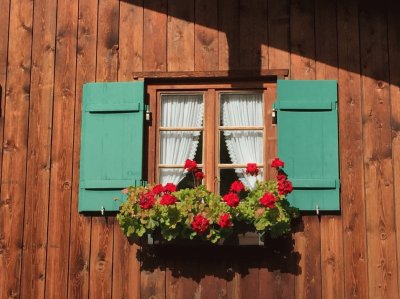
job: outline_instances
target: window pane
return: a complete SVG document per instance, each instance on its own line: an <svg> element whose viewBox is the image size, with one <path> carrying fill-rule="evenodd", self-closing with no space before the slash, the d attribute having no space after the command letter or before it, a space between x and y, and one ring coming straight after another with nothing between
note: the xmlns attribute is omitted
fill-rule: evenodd
<svg viewBox="0 0 400 299"><path fill-rule="evenodd" d="M263 115L262 94L254 94L256 93L248 94L242 93L238 94L226 93L221 93L220 118L220 125L227 126L263 126Z"/></svg>
<svg viewBox="0 0 400 299"><path fill-rule="evenodd" d="M238 178L236 174L234 169L220 169L219 180L220 178L219 185L219 193L222 195L224 195L228 193L231 185L234 181L238 180Z"/></svg>
<svg viewBox="0 0 400 299"><path fill-rule="evenodd" d="M180 169L172 168L160 168L159 171L159 182L163 184L164 185L168 183L172 183L177 184L172 181L169 181L168 178L173 178L175 177L175 173L177 170L181 171L182 177L181 175L181 179L177 185L178 189L193 188L194 188L195 184L194 178L192 173L184 172L183 169L179 168Z"/></svg>
<svg viewBox="0 0 400 299"><path fill-rule="evenodd" d="M203 96L200 94L195 95L183 94L176 95L169 94L161 95L161 127L180 128L184 128L201 127L203 120ZM186 159L196 159L197 163L202 163L202 131L177 131L159 131L160 148L159 155L159 163L170 165L183 165ZM159 181L164 184L169 182L177 184L184 178L183 168L176 168L172 169L159 171L160 174Z"/></svg>
<svg viewBox="0 0 400 299"><path fill-rule="evenodd" d="M252 163L263 164L263 131L249 130L243 130L241 131L221 131L220 136L220 163L226 163L243 164Z"/></svg>

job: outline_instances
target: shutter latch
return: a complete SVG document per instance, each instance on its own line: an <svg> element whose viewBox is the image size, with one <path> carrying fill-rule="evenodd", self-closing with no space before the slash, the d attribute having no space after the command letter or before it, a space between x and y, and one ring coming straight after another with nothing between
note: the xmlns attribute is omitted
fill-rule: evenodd
<svg viewBox="0 0 400 299"><path fill-rule="evenodd" d="M316 206L316 215L319 216L319 212L320 212L318 204Z"/></svg>
<svg viewBox="0 0 400 299"><path fill-rule="evenodd" d="M101 210L100 210L102 217L104 215L105 211L105 210L104 206L101 206Z"/></svg>
<svg viewBox="0 0 400 299"><path fill-rule="evenodd" d="M151 112L147 110L145 113L145 117L146 121L150 122L151 120Z"/></svg>
<svg viewBox="0 0 400 299"><path fill-rule="evenodd" d="M272 110L272 124L275 125L277 124L277 111L274 107Z"/></svg>

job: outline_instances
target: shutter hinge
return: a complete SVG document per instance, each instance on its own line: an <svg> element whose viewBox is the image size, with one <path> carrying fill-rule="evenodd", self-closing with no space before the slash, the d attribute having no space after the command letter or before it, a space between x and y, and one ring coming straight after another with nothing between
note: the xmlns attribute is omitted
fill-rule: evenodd
<svg viewBox="0 0 400 299"><path fill-rule="evenodd" d="M150 111L146 111L145 113L145 117L146 121L151 122L152 118L151 112Z"/></svg>

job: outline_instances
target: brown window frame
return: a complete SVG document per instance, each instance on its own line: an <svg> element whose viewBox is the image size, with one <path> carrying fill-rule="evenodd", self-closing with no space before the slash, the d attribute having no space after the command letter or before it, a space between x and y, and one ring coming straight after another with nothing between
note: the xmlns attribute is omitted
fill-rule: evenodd
<svg viewBox="0 0 400 299"><path fill-rule="evenodd" d="M264 177L267 179L272 178L272 173L270 167L266 167L269 163L276 155L276 127L272 122L272 107L276 97L276 78L269 79L261 78L262 79L249 81L241 80L232 80L227 83L227 79L221 80L197 80L201 82L194 82L191 80L181 80L181 82L160 80L146 83L148 98L149 108L152 118L148 128L148 155L147 172L148 182L155 184L158 180L159 146L158 139L160 112L160 95L164 93L204 92L203 145L203 170L206 175L204 182L208 190L215 192L218 188L218 183L216 179L219 168L219 146L218 142L220 129L217 121L219 121L219 98L218 94L222 92L262 91L263 95L264 113L264 137L263 152L264 162L262 166L264 171ZM228 168L235 168L232 166L225 166Z"/></svg>

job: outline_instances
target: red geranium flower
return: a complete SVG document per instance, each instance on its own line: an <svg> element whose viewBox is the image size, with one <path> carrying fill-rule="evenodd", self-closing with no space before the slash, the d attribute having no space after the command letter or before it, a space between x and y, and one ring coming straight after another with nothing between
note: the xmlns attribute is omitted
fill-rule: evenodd
<svg viewBox="0 0 400 299"><path fill-rule="evenodd" d="M156 185L155 185L152 190L152 192L156 195L158 195L164 191L162 190L164 190L162 185L160 184Z"/></svg>
<svg viewBox="0 0 400 299"><path fill-rule="evenodd" d="M244 186L242 182L240 181L234 181L231 185L230 187L230 191L233 192L239 193L240 192L244 189Z"/></svg>
<svg viewBox="0 0 400 299"><path fill-rule="evenodd" d="M236 193L232 193L234 192L229 192L229 193L223 196L223 201L225 201L230 207L234 207L238 206L240 200Z"/></svg>
<svg viewBox="0 0 400 299"><path fill-rule="evenodd" d="M165 194L161 197L160 204L163 205L171 205L176 203L177 199L176 197L170 194Z"/></svg>
<svg viewBox="0 0 400 299"><path fill-rule="evenodd" d="M285 195L292 192L293 191L293 187L292 183L288 180L281 180L283 181L278 181L278 193L281 195Z"/></svg>
<svg viewBox="0 0 400 299"><path fill-rule="evenodd" d="M155 199L152 193L145 193L141 195L139 199L139 206L143 209L148 209L152 208L156 200Z"/></svg>
<svg viewBox="0 0 400 299"><path fill-rule="evenodd" d="M202 171L198 171L194 173L194 174L196 178L196 179L201 180L205 177L204 173Z"/></svg>
<svg viewBox="0 0 400 299"><path fill-rule="evenodd" d="M177 188L176 185L175 185L172 183L168 183L164 186L163 191L169 193L175 192Z"/></svg>
<svg viewBox="0 0 400 299"><path fill-rule="evenodd" d="M188 171L195 171L197 169L197 165L196 161L188 159L185 161L184 168Z"/></svg>
<svg viewBox="0 0 400 299"><path fill-rule="evenodd" d="M257 176L259 172L259 168L258 170L257 165L256 163L248 163L246 169L246 174L251 174L249 175Z"/></svg>
<svg viewBox="0 0 400 299"><path fill-rule="evenodd" d="M230 214L228 213L224 213L226 214L222 214L219 218L219 220L218 224L219 224L221 228L228 228L232 226L232 222L230 216Z"/></svg>
<svg viewBox="0 0 400 299"><path fill-rule="evenodd" d="M261 204L265 207L272 208L274 208L276 200L275 196L271 193L265 193L259 200Z"/></svg>
<svg viewBox="0 0 400 299"><path fill-rule="evenodd" d="M205 217L200 214L199 214L195 216L191 224L192 229L197 232L198 235L200 235L207 231L207 230L209 226L209 221Z"/></svg>
<svg viewBox="0 0 400 299"><path fill-rule="evenodd" d="M280 181L286 181L287 177L286 174L282 173L278 173L277 176L277 180Z"/></svg>
<svg viewBox="0 0 400 299"><path fill-rule="evenodd" d="M271 166L273 168L277 168L284 167L284 162L279 159L280 158L276 158L272 161Z"/></svg>

